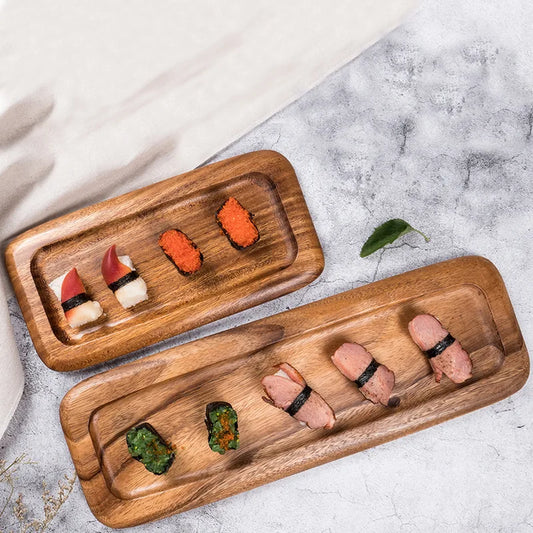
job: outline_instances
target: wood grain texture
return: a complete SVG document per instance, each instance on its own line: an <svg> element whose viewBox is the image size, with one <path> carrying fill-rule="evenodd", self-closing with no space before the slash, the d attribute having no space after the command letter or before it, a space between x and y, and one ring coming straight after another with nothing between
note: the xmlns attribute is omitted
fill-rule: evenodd
<svg viewBox="0 0 533 533"><path fill-rule="evenodd" d="M79 369L116 357L301 288L320 275L324 265L322 251L293 168L283 156L273 151L261 151L240 156L207 166L61 217L26 232L11 242L6 251L6 263L25 319L38 354L48 367L61 371ZM60 304L47 284L73 267L77 267L89 295L100 302L106 314L98 322L74 329L67 324ZM149 300L129 309L123 309L107 287L100 273L100 266L105 250L116 243L118 255L129 255L148 287ZM260 231L260 241L243 250L235 250L222 233L215 220L216 211L229 196L234 196L255 216L254 220ZM178 227L197 243L204 256L204 263L200 271L188 277L182 276L165 256L158 245L158 237L164 230Z"/></svg>
<svg viewBox="0 0 533 533"><path fill-rule="evenodd" d="M80 383L64 397L60 410L62 427L89 506L100 521L112 527L131 526L196 507L411 433L502 399L520 389L529 375L529 357L502 279L493 264L480 257L465 257L433 265L361 287L296 309L186 344L95 376ZM285 360L294 365L335 410L338 421L332 430L309 430L283 412L262 401L261 377L272 372L272 365ZM417 314L425 312L435 314L472 355L474 365L473 378L458 386L446 378L437 385L428 362L409 337L406 324ZM400 407L393 409L369 403L333 365L329 358L342 341L360 342L397 374L394 394L401 397ZM178 449L176 459L166 476L153 476L128 455L124 435L131 426L147 421ZM241 448L221 456L209 450L203 418L206 402L229 401L239 413Z"/></svg>

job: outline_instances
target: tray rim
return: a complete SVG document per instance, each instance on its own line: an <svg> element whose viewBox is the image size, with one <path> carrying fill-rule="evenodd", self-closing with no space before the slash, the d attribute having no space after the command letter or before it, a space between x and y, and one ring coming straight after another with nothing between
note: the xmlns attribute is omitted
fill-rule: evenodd
<svg viewBox="0 0 533 533"><path fill-rule="evenodd" d="M57 371L79 370L116 358L211 322L271 300L303 287L319 277L324 268L324 255L295 171L290 162L280 153L270 150L261 150L236 156L201 167L66 214L29 229L11 240L5 251L5 260L10 279L37 353L46 366ZM143 211L155 208L162 203L154 193L161 192L170 187L181 187L183 197L205 189L207 185L201 183L201 177L219 173L226 167L234 171L234 176L242 176L252 173L263 173L275 184L290 226L294 230L297 216L285 202L285 196L289 192L296 201L300 224L304 229L294 236L297 246L297 257L288 267L263 279L275 282L223 307L219 306L195 321L191 317L184 328L179 326L184 322L174 321L171 329L167 320L165 328L153 328L123 343L113 339L112 348L107 343L109 336L105 335L80 344L66 344L60 341L52 329L31 272L31 267L35 254L45 246L84 231L89 231L113 218L113 213L120 213L120 217L132 215L139 210L138 204L140 196ZM177 312L177 308L165 315L166 319ZM140 330L142 325L132 325L133 330ZM227 181L226 176L220 183ZM101 213L106 213L102 220Z"/></svg>
<svg viewBox="0 0 533 533"><path fill-rule="evenodd" d="M501 275L491 262L479 256L466 256L427 266L362 286L247 324L181 345L85 379L66 393L60 405L60 419L68 446L89 506L98 520L111 527L132 526L161 518L218 500L403 436L494 403L518 391L527 382L530 363L526 347ZM434 414L416 422L404 423L392 436L385 431L379 433L379 421L366 424L373 437L362 446L349 437L361 431L361 426L328 436L301 449L290 452L281 466L270 460L268 473L254 479L251 470L248 482L235 487L226 487L222 495L209 496L200 503L189 503L181 506L177 503L160 508L154 503L150 511L142 513L138 509L161 494L155 494L133 500L120 500L111 494L105 483L98 479L103 477L94 446L90 457L81 450L87 438L91 441L88 418L85 429L74 421L75 416L73 408L102 383L108 387L128 379L128 375L137 374L143 368L150 368L155 375L159 366L168 369L148 384L154 384L176 375L185 374L208 365L209 361L194 361L193 353L209 351L218 344L218 353L224 353L219 345L235 346L240 337L252 351L313 329L301 325L312 319L313 311L325 303L350 301L361 308L370 301L375 308L388 298L392 306L400 298L390 301L389 294L405 294L415 287L423 294L439 288L448 288L454 285L472 284L482 291L486 299L502 344L505 361L498 371L474 384L476 390L487 391L486 385L497 381L499 387L490 394L478 395L475 400L466 405L460 402L461 394L452 397L443 415L438 409ZM136 518L131 520L106 515L106 510L94 495L95 479L100 491L107 491L118 508L135 510ZM440 285L447 271L456 272L455 283ZM99 406L97 401L88 400L83 407L90 413ZM403 411L412 419L424 403ZM275 327L285 326L286 336L276 339ZM139 382L139 386L127 387L127 394L146 387ZM300 325L291 330L291 318L304 315L296 321ZM510 319L510 326L502 327L503 318ZM260 340L266 330L268 334L266 344ZM429 274L421 282L419 274ZM118 393L115 399L125 395ZM333 316L331 322L337 322Z"/></svg>

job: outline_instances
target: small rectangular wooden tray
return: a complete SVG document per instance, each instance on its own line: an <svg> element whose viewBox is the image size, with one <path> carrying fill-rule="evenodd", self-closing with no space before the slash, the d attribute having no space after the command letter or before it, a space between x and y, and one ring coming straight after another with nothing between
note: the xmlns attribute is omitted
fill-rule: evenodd
<svg viewBox="0 0 533 533"><path fill-rule="evenodd" d="M63 399L60 410L63 430L89 506L100 521L112 527L131 526L203 505L407 434L492 403L514 393L528 380L529 358L504 285L496 267L481 257L465 257L426 267L365 286L296 309L186 344L89 378L72 389ZM338 420L332 430L310 430L262 400L261 377L273 372L273 365L285 361L293 364L334 409ZM474 365L472 379L458 385L445 378L437 385L427 359L411 340L406 328L409 321L418 313L436 314L471 355ZM399 408L389 408L369 403L333 365L329 358L340 344L349 340L360 343L397 374L394 394L402 398ZM151 423L166 440L176 445L176 458L167 475L155 476L129 456L124 438L128 429L143 422ZM205 405L212 401L229 401L238 412L241 448L221 456L209 450L204 422Z"/></svg>
<svg viewBox="0 0 533 533"><path fill-rule="evenodd" d="M9 244L6 253L6 263L25 319L38 354L48 367L61 371L79 369L116 357L301 288L320 275L324 265L322 251L293 168L281 154L271 151L261 151L236 157L204 167L58 218L25 232ZM120 255L129 255L138 271L147 284L149 299L130 309L123 309L105 283L99 270L104 252L114 243ZM74 329L67 324L59 302L48 284L74 266L77 268L91 298L100 302L106 314L98 322ZM259 242L243 250L234 250L215 221L215 213L229 196L234 196L253 214L260 233ZM164 230L179 228L196 242L204 256L204 264L197 274L185 277L177 271L158 246L158 237Z"/></svg>

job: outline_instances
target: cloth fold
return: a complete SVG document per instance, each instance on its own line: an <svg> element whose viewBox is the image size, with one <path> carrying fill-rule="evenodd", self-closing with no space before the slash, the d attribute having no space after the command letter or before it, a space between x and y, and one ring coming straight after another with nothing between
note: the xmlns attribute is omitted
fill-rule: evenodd
<svg viewBox="0 0 533 533"><path fill-rule="evenodd" d="M399 23L402 17L417 4L417 0L317 0L311 3L301 0L279 5L264 0L217 3L205 0L194 2L162 0L155 2L109 0L100 11L88 0L76 2L9 0L0 7L0 203L0 239L3 244L23 230L68 211L129 191L194 167L304 93ZM0 386L0 436L21 394L22 374L11 332L5 301L10 292L0 288L0 331L2 339Z"/></svg>

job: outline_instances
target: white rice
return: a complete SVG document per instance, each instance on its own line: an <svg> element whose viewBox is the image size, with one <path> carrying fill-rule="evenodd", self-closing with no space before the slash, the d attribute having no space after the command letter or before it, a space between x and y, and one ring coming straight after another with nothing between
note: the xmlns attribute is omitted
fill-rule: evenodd
<svg viewBox="0 0 533 533"><path fill-rule="evenodd" d="M123 264L132 270L136 270L131 259L128 255L123 255L125 256L118 256L118 260Z"/></svg>
<svg viewBox="0 0 533 533"><path fill-rule="evenodd" d="M54 279L49 285L50 287L53 291L59 301L61 302L61 289L63 281L66 276L68 272L68 270L66 273Z"/></svg>
<svg viewBox="0 0 533 533"><path fill-rule="evenodd" d="M285 372L280 368L274 375L280 376L288 379L292 381L292 380L286 372Z"/></svg>
<svg viewBox="0 0 533 533"><path fill-rule="evenodd" d="M119 288L114 294L118 301L124 308L128 308L148 299L147 288L146 284L142 278L140 276L134 280Z"/></svg>
<svg viewBox="0 0 533 533"><path fill-rule="evenodd" d="M69 316L68 322L71 327L78 327L96 320L103 314L103 310L99 302L90 300L74 308L68 312Z"/></svg>

